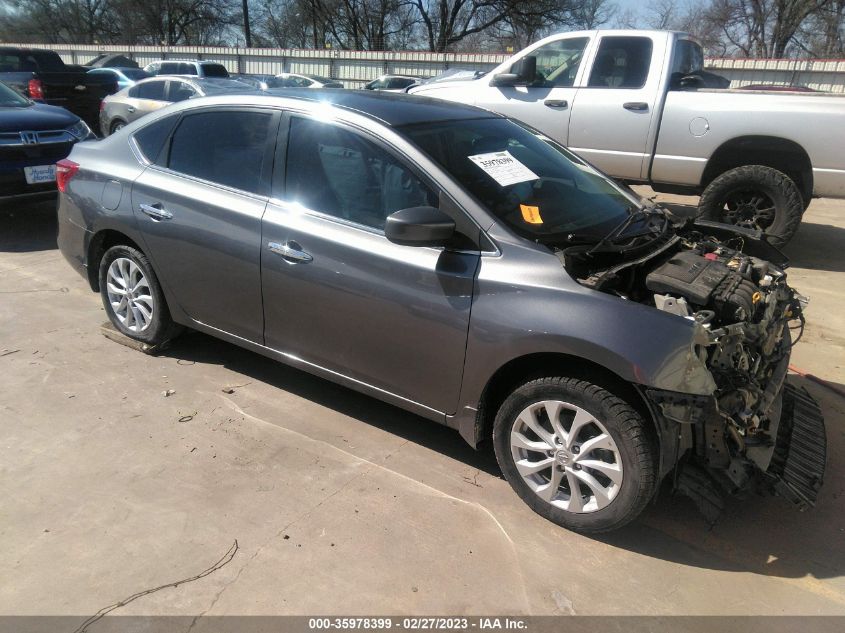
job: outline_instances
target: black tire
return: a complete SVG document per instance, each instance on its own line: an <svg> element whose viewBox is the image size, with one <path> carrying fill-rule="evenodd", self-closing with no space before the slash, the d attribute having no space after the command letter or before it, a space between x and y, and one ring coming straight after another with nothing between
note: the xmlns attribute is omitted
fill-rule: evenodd
<svg viewBox="0 0 845 633"><path fill-rule="evenodd" d="M761 230L766 234L770 243L778 248L787 244L797 231L805 208L805 202L795 182L785 174L773 168L757 165L746 165L725 172L712 181L705 189L700 199L699 208L702 217L711 220Z"/></svg>
<svg viewBox="0 0 845 633"><path fill-rule="evenodd" d="M109 132L110 135L115 133L120 129L126 126L126 122L119 119L115 119L111 124Z"/></svg>
<svg viewBox="0 0 845 633"><path fill-rule="evenodd" d="M172 320L161 288L153 269L145 255L136 248L125 245L118 245L110 248L105 252L99 266L99 279L100 293L106 313L116 329L126 336L149 345L159 347L175 337L182 330ZM112 263L121 258L130 260L141 270L149 292L144 295L152 297L151 317L145 327L133 330L131 320L128 326L117 314L109 298L108 274Z"/></svg>
<svg viewBox="0 0 845 633"><path fill-rule="evenodd" d="M636 518L643 510L655 492L657 463L655 444L642 416L626 402L603 388L579 379L564 377L545 377L529 381L516 388L501 405L494 422L493 438L496 457L506 479L523 501L537 513L560 526L582 533L599 533L618 529ZM622 466L622 479L614 496L608 504L601 508L579 513L562 508L544 499L530 487L518 470L511 446L511 435L521 413L533 404L549 400L556 400L582 409L602 424L615 443ZM566 495L571 488L563 480L567 479L570 467L560 466L557 454L550 468L559 468L562 480L556 491ZM567 428L564 414L560 416L566 431L572 431L571 421ZM550 470L538 476L549 479L552 475ZM585 467L586 471L595 476L597 472ZM544 459L541 451L536 454L538 459ZM574 464L570 468L583 469Z"/></svg>

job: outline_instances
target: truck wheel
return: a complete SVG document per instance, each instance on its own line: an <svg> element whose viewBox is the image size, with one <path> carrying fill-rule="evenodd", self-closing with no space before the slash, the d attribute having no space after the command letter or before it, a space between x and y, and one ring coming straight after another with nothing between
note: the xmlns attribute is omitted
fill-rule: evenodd
<svg viewBox="0 0 845 633"><path fill-rule="evenodd" d="M781 247L788 243L798 229L806 205L797 186L786 174L775 169L759 165L746 165L725 172L712 181L705 189L700 199L699 209L703 218L763 231L772 245Z"/></svg>
<svg viewBox="0 0 845 633"><path fill-rule="evenodd" d="M180 329L172 320L161 288L149 262L142 252L130 246L118 245L107 250L99 264L99 282L101 296L106 313L117 330L128 337L154 346L162 344L176 336Z"/></svg>
<svg viewBox="0 0 845 633"><path fill-rule="evenodd" d="M495 419L493 437L497 459L505 477L515 491L535 512L565 528L584 533L605 532L619 528L639 516L653 494L656 486L656 451L643 418L627 403L603 388L579 379L558 376L535 379L521 385L510 394L501 406Z"/></svg>

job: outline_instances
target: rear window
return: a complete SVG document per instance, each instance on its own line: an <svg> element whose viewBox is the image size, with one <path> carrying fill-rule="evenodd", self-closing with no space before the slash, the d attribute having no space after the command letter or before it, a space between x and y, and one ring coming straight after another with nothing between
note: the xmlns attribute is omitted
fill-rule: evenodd
<svg viewBox="0 0 845 633"><path fill-rule="evenodd" d="M202 67L204 76L209 77L224 78L228 78L229 74L226 68L221 64L203 64Z"/></svg>

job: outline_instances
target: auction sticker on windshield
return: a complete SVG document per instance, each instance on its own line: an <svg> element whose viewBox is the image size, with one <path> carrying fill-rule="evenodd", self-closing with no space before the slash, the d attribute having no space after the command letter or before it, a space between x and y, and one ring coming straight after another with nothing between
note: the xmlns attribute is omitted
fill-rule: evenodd
<svg viewBox="0 0 845 633"><path fill-rule="evenodd" d="M45 165L43 166L36 166L24 167L25 176L27 184L35 184L49 182L54 182L56 179L56 170L55 165Z"/></svg>
<svg viewBox="0 0 845 633"><path fill-rule="evenodd" d="M503 187L519 183L538 179L540 178L507 151L500 151L469 156L470 160L477 165Z"/></svg>

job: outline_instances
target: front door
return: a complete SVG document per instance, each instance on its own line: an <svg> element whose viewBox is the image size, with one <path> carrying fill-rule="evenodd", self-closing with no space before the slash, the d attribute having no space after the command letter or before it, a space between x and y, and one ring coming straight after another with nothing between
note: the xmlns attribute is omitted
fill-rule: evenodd
<svg viewBox="0 0 845 633"><path fill-rule="evenodd" d="M528 54L536 58L537 79L528 86L499 87L486 85L485 79L475 82L481 86L474 92L475 105L501 113L531 125L561 144L567 145L570 122L570 116L576 96L576 86L589 38L585 37L574 37L555 40L532 51ZM516 66L521 62L516 62L509 72L516 72Z"/></svg>
<svg viewBox="0 0 845 633"><path fill-rule="evenodd" d="M438 193L401 159L370 137L337 124L296 116L290 118L286 160L277 159L277 181L281 182L283 168L285 189L269 202L264 218L261 253L266 345L293 358L343 376L380 392L434 411L450 413L456 408L460 387L478 253L393 244L383 233L386 215L403 208L438 205Z"/></svg>
<svg viewBox="0 0 845 633"><path fill-rule="evenodd" d="M133 185L132 196L133 209L146 244L146 250L163 284L191 319L260 344L263 334L260 275L261 218L266 206L279 114L270 109L219 109L194 111L182 117L156 164L146 169Z"/></svg>
<svg viewBox="0 0 845 633"><path fill-rule="evenodd" d="M659 93L662 54L653 55L653 39L643 36L602 36L598 43L598 48L586 86L579 88L569 127L569 148L613 177L636 180L644 178L648 169L648 141L652 124L656 123L655 110Z"/></svg>

